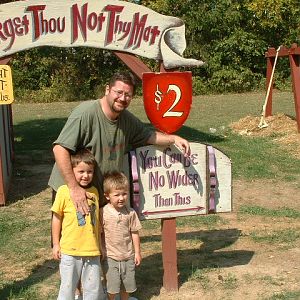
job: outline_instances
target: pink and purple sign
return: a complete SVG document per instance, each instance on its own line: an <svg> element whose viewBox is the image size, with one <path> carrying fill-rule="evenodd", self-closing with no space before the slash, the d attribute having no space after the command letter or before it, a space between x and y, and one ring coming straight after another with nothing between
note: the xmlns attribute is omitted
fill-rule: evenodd
<svg viewBox="0 0 300 300"><path fill-rule="evenodd" d="M208 214L212 210L211 203L211 191L214 191L214 204L213 211L217 213L222 212L229 212L232 210L231 195L231 163L229 158L219 150L214 149L214 159L213 166L209 156L208 145L197 143L190 143L191 149L191 155L187 158L174 145L163 147L154 146L152 145L138 148L131 153L131 163L130 170L133 180L133 206L142 219L146 219L169 218L183 216ZM217 183L212 186L210 180L210 175L214 175Z"/></svg>

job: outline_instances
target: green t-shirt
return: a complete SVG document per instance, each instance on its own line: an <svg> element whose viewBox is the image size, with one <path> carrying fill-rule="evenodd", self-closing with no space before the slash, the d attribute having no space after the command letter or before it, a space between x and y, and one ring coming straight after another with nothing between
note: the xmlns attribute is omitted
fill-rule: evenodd
<svg viewBox="0 0 300 300"><path fill-rule="evenodd" d="M53 145L58 144L73 152L81 148L86 148L90 150L95 157L98 164L96 168L93 183L98 189L101 203L103 200L102 193L103 195L102 182L103 174L109 171L118 170L122 170L124 154L133 148L145 145L150 136L152 131L148 128L137 118L133 114L126 110L121 113L116 121L109 120L103 113L99 100L93 100L82 103L73 110L59 136ZM55 190L65 183L55 163L48 184Z"/></svg>

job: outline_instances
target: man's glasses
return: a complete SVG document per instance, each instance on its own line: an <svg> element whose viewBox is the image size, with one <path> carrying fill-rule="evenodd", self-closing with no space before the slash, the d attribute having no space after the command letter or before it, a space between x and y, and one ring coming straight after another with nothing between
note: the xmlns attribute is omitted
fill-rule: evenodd
<svg viewBox="0 0 300 300"><path fill-rule="evenodd" d="M124 94L124 98L127 100L131 100L133 96L132 94L129 94L125 92L124 91L111 89L118 97L119 98L121 98Z"/></svg>

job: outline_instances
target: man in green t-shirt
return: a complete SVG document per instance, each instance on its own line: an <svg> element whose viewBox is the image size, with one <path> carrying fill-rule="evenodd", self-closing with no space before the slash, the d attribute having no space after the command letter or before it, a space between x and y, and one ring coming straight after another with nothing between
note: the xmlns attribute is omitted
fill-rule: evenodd
<svg viewBox="0 0 300 300"><path fill-rule="evenodd" d="M101 99L85 102L76 107L69 117L57 140L54 143L53 150L56 162L53 168L49 181L49 185L56 191L60 185L66 184L70 190L70 194L75 206L76 210L86 215L89 210L86 198L86 192L75 180L71 165L70 154L81 148L86 148L90 150L95 157L97 162L93 184L98 188L99 195L103 195L102 188L103 174L109 171L118 170L122 170L124 154L130 149L149 144L160 145L176 144L182 150L185 155L189 155L190 151L190 147L188 141L176 135L165 134L148 128L137 118L126 109L129 105L134 95L135 89L135 79L131 73L116 73L111 79L109 83L106 87L105 94ZM100 205L104 199L100 197Z"/></svg>

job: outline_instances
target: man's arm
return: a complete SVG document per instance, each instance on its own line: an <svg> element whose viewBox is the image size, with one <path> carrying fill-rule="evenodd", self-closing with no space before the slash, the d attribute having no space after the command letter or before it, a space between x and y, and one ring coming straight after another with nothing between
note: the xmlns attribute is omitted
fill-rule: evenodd
<svg viewBox="0 0 300 300"><path fill-rule="evenodd" d="M57 213L53 212L52 219L52 223L51 227L52 231L52 235L53 249L52 247L53 258L58 260L59 259L61 258L60 244L60 240L62 223L61 216L60 217Z"/></svg>
<svg viewBox="0 0 300 300"><path fill-rule="evenodd" d="M84 214L88 214L89 208L86 197L87 197L85 189L79 186L75 178L71 164L70 154L68 150L60 145L56 145L53 147L53 151L56 163L59 170L64 179L64 180L70 191L70 195L75 207L77 211L79 211Z"/></svg>
<svg viewBox="0 0 300 300"><path fill-rule="evenodd" d="M105 235L103 221L103 208L100 208L99 213L99 221L100 219L99 226L99 233L100 237L99 238L100 248L101 256L101 260L105 259L107 257L106 248L105 239Z"/></svg>
<svg viewBox="0 0 300 300"><path fill-rule="evenodd" d="M142 259L141 255L140 244L140 239L138 231L133 231L135 232L131 232L132 239L135 253L135 265L138 266L140 265Z"/></svg>
<svg viewBox="0 0 300 300"><path fill-rule="evenodd" d="M159 145L166 145L175 144L184 154L186 156L190 155L190 146L188 141L184 139L177 135L165 134L158 131L154 131L151 135L147 141L148 144Z"/></svg>

